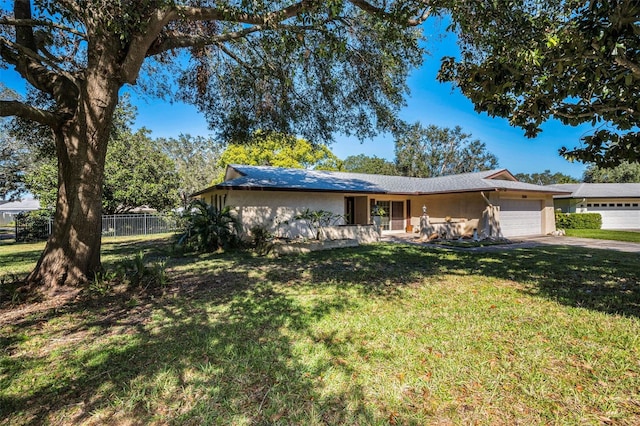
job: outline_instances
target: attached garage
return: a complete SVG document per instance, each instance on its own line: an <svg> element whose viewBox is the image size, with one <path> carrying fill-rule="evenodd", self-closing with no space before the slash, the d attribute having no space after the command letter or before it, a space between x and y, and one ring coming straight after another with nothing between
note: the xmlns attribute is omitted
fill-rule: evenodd
<svg viewBox="0 0 640 426"><path fill-rule="evenodd" d="M587 208L589 213L597 213L601 214L602 220L602 229L635 229L640 228L640 203L636 202L595 202L587 203Z"/></svg>
<svg viewBox="0 0 640 426"><path fill-rule="evenodd" d="M538 200L512 199L500 200L500 225L503 236L508 238L511 237L529 235L537 235L542 234L542 202Z"/></svg>
<svg viewBox="0 0 640 426"><path fill-rule="evenodd" d="M553 188L571 191L571 195L560 195L554 196L555 208L566 213L599 213L602 218L602 229L640 229L640 183L583 183L581 184L568 184L554 185Z"/></svg>

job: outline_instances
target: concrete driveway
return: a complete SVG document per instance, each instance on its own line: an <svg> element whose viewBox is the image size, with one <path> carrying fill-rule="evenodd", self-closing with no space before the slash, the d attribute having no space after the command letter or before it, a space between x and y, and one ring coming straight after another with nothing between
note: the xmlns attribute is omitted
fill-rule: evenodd
<svg viewBox="0 0 640 426"><path fill-rule="evenodd" d="M525 243L531 243L537 245L550 245L573 246L595 249L600 249L634 253L640 253L640 243L625 242L619 241L593 239L562 236L531 236L533 237L518 238Z"/></svg>
<svg viewBox="0 0 640 426"><path fill-rule="evenodd" d="M624 252L636 253L640 254L640 243L635 243L618 241L593 239L562 236L538 236L518 237L514 238L510 244L502 244L468 248L464 248L452 246L441 246L423 242L418 239L416 234L399 233L383 235L381 241L404 243L419 245L436 249L458 250L471 251L497 251L546 245L573 246L594 249L610 250Z"/></svg>

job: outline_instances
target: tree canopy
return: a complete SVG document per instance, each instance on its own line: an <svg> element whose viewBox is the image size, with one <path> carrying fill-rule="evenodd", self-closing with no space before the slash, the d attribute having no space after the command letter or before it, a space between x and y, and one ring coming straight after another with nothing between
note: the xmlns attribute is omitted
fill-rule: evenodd
<svg viewBox="0 0 640 426"><path fill-rule="evenodd" d="M340 166L340 161L325 144L313 144L305 139L286 134L261 131L256 131L249 141L229 144L221 155L218 162L221 173L218 177L218 181L222 180L226 166L230 164L237 164L297 168L311 168L323 170L338 170Z"/></svg>
<svg viewBox="0 0 640 426"><path fill-rule="evenodd" d="M539 185L549 185L558 184L573 183L577 183L580 181L570 176L559 172L553 173L548 169L541 173L533 173L529 174L523 173L518 173L514 175L519 181Z"/></svg>
<svg viewBox="0 0 640 426"><path fill-rule="evenodd" d="M640 163L636 163L622 162L619 166L612 168L607 168L599 167L596 165L590 165L585 171L583 175L583 181L590 183L640 183Z"/></svg>
<svg viewBox="0 0 640 426"><path fill-rule="evenodd" d="M626 0L524 0L520 1L494 1L458 2L452 8L452 27L459 35L460 57L444 57L438 79L453 82L474 103L476 111L507 118L512 125L522 127L528 137L535 137L541 130L541 125L551 117L569 125L589 123L599 127L582 138L581 145L571 148L563 147L560 153L567 158L607 166L616 165L625 160L633 162L640 161L640 36L640 3Z"/></svg>
<svg viewBox="0 0 640 426"><path fill-rule="evenodd" d="M346 172L371 174L392 175L398 175L395 164L382 158L375 156L368 156L364 154L360 154L358 155L346 157L343 161L341 170Z"/></svg>
<svg viewBox="0 0 640 426"><path fill-rule="evenodd" d="M163 152L169 156L175 165L179 180L178 191L183 207L187 207L190 201L189 196L217 178L224 171L219 164L219 158L225 146L211 137L193 136L186 134L182 134L177 138L163 138L156 140Z"/></svg>
<svg viewBox="0 0 640 426"><path fill-rule="evenodd" d="M128 98L123 98L123 102L116 109L110 143L107 152L105 166L105 179L102 200L103 214L116 214L127 213L137 208L148 207L163 211L175 207L179 199L177 189L179 184L177 171L173 162L161 149L159 143L149 138L147 129L143 128L134 132L131 128L136 115L135 107L128 103ZM57 196L56 178L57 174L57 159L52 156L39 161L27 169L25 178L27 189L38 198L42 208L54 210Z"/></svg>
<svg viewBox="0 0 640 426"><path fill-rule="evenodd" d="M485 144L478 140L472 140L470 134L463 133L461 127L457 126L452 129L430 125L425 128L417 122L411 125L405 125L397 132L395 146L395 161L397 170L400 175L425 178L494 169L498 166L498 160L494 155L487 151Z"/></svg>
<svg viewBox="0 0 640 426"><path fill-rule="evenodd" d="M104 0L17 0L0 5L0 67L13 67L36 94L31 101L0 98L0 116L16 116L50 128L54 136L58 165L58 195L52 235L28 281L32 284L46 284L53 292L58 285L86 283L100 268L100 218L106 155L113 114L122 86L138 84L149 94L183 100L196 105L225 140L242 140L259 128L299 135L314 141L329 141L337 131L363 138L393 127L406 90L406 78L410 70L422 63L421 24L435 11L426 0L379 1L355 0L316 2L307 0L238 2L185 0L110 1Z"/></svg>
<svg viewBox="0 0 640 426"><path fill-rule="evenodd" d="M13 200L19 197L25 191L23 174L28 164L28 159L27 148L19 141L9 136L6 126L0 125L0 200Z"/></svg>

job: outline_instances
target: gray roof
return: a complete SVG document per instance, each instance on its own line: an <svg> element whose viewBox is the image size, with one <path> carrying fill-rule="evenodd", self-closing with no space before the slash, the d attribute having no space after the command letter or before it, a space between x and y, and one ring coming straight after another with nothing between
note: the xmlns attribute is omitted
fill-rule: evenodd
<svg viewBox="0 0 640 426"><path fill-rule="evenodd" d="M561 193L565 191L519 182L506 169L502 169L432 178L416 178L369 174L336 172L262 166L228 165L227 177L232 176L235 170L241 177L230 178L219 184L194 194L198 195L213 189L263 190L335 192L388 194L434 194L439 193L493 191L500 190L529 191L548 193Z"/></svg>
<svg viewBox="0 0 640 426"><path fill-rule="evenodd" d="M580 183L576 184L562 184L550 185L549 188L570 191L572 194L559 195L555 198L640 198L640 183Z"/></svg>
<svg viewBox="0 0 640 426"><path fill-rule="evenodd" d="M32 199L25 199L20 201L14 201L6 202L0 205L0 211L15 212L37 210L40 208L40 204L38 200Z"/></svg>

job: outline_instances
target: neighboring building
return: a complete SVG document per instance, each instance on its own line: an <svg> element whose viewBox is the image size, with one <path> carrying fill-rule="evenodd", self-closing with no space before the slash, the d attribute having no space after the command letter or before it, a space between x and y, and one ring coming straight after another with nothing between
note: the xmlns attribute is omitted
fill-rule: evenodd
<svg viewBox="0 0 640 426"><path fill-rule="evenodd" d="M274 231L286 221L288 236L307 235L303 224L292 221L293 216L305 209L330 211L345 218L343 224L364 225L372 223L372 214L376 206L388 213L382 219L382 229L385 233L417 230L425 205L431 223L465 223L477 227L488 207L498 212L499 222L502 235L506 237L547 234L555 230L553 195L564 191L520 182L506 169L425 179L405 177L281 168L260 166L229 165L223 182L198 192L192 195L220 208L228 205L235 207L245 231L258 224Z"/></svg>
<svg viewBox="0 0 640 426"><path fill-rule="evenodd" d="M40 208L40 204L38 200L32 199L26 199L19 201L14 201L6 202L0 205L0 226L6 226L14 221L14 216L21 212L38 210Z"/></svg>
<svg viewBox="0 0 640 426"><path fill-rule="evenodd" d="M560 184L549 186L549 188L561 190L570 191L570 194L558 195L554 196L555 207L566 213L600 213L602 217L602 229L640 229L640 183L582 183L578 184Z"/></svg>

